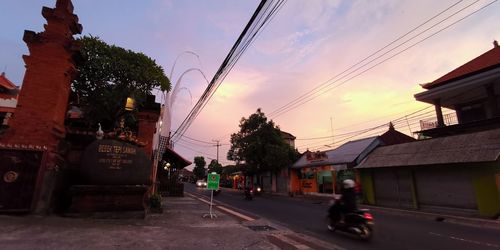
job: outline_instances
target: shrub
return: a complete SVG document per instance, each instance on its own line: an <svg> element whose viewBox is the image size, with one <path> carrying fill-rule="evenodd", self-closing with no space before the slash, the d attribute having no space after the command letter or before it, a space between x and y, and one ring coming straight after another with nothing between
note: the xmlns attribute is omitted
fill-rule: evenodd
<svg viewBox="0 0 500 250"><path fill-rule="evenodd" d="M161 209L162 205L161 199L161 195L159 193L155 193L151 195L149 201L150 205L149 203L151 209Z"/></svg>

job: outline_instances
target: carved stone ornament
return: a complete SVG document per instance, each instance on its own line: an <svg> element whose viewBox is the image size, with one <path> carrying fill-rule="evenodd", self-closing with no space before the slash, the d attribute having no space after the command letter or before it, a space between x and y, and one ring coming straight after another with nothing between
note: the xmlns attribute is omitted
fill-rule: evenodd
<svg viewBox="0 0 500 250"><path fill-rule="evenodd" d="M17 172L11 171L9 171L4 174L3 179L6 183L11 183L16 181L19 175Z"/></svg>

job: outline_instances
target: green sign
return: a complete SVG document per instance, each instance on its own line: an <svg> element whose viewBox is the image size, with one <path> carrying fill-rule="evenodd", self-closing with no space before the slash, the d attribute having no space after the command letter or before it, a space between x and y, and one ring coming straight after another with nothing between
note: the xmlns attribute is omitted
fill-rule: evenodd
<svg viewBox="0 0 500 250"><path fill-rule="evenodd" d="M207 189L211 190L215 190L219 189L220 175L215 173L210 173L212 174L208 174L207 181Z"/></svg>

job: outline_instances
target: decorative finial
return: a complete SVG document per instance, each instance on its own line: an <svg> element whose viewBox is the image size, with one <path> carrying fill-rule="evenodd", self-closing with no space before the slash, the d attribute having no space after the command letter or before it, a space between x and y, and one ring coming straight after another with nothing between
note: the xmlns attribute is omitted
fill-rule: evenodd
<svg viewBox="0 0 500 250"><path fill-rule="evenodd" d="M98 129L96 133L96 138L99 140L103 139L104 135L104 132L102 130L101 125L102 124L98 123Z"/></svg>

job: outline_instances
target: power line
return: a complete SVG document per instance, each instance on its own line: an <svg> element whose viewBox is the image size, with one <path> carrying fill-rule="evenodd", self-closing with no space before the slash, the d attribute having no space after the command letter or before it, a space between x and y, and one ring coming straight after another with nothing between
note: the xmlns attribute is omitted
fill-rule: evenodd
<svg viewBox="0 0 500 250"><path fill-rule="evenodd" d="M432 20L435 18L458 4L464 0L461 0L459 1L440 12L416 27L415 27L403 35L394 40L393 41L374 52L369 55L358 62L350 66L350 67L338 74L324 82L319 85L308 92L300 96L296 99L282 106L276 110L270 113L269 115L273 115L275 113L279 113L284 110L286 109L286 107L292 104L297 103L301 98L306 96L318 89L320 89L324 87L329 82L350 70L378 53L401 39Z"/></svg>
<svg viewBox="0 0 500 250"><path fill-rule="evenodd" d="M468 17L487 7L496 1L496 0L464 17L443 28L412 45L383 60L340 83L328 89L328 87L352 74L385 55L400 47L434 27L470 7L479 1L478 0L446 17L442 20L423 31L401 43L395 47L359 67L358 67L349 73L334 81L332 80L340 76L362 62L366 60L381 51L381 49L374 53L347 69L319 85L313 89L270 113L275 118L312 100L323 94L328 92L342 85L356 77L387 61L431 37ZM445 12L460 2L459 1L420 25L417 28L422 26L431 20ZM411 31L392 42L391 44L410 33ZM415 27L412 31L417 29Z"/></svg>
<svg viewBox="0 0 500 250"><path fill-rule="evenodd" d="M202 95L191 111L172 136L172 141L178 141L180 137L182 137L185 132L211 98L222 82L248 47L265 24L272 18L285 2L284 0L270 1L266 0L262 0L254 13L230 51Z"/></svg>

